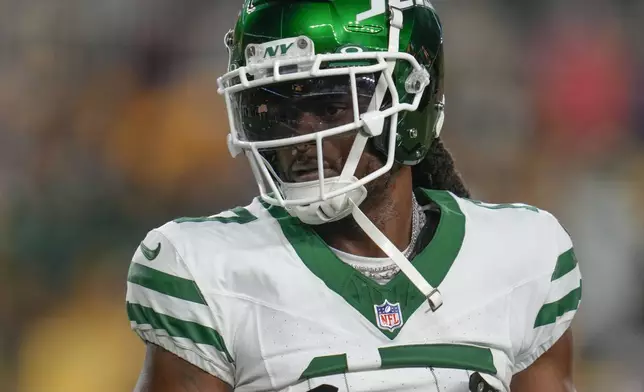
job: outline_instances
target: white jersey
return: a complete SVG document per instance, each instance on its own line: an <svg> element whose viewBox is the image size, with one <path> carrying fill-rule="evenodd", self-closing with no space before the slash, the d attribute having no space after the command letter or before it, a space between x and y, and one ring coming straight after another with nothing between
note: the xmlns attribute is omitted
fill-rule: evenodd
<svg viewBox="0 0 644 392"><path fill-rule="evenodd" d="M233 386L236 391L469 391L470 376L481 373L490 385L501 391L508 391L512 375L528 367L563 335L574 317L581 298L581 277L568 234L551 214L526 205L494 205L462 199L443 191L421 191L421 205L432 200L441 207L441 218L432 241L411 261L420 273L443 294L444 305L433 313L424 297L402 273L383 286L375 283L340 260L313 230L277 207L269 207L256 199L251 205L208 218L176 220L150 232L135 254L128 276L127 308L132 327L142 339L162 347Z"/></svg>

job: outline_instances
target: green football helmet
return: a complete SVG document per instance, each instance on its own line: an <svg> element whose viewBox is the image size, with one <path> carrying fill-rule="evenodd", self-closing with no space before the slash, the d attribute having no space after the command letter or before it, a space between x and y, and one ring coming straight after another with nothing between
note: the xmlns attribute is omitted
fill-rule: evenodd
<svg viewBox="0 0 644 392"><path fill-rule="evenodd" d="M243 152L248 157L263 200L283 207L306 223L319 224L344 218L367 197L365 184L390 171L395 163L415 165L424 159L433 141L440 133L444 118L443 69L443 31L436 12L429 0L245 0L235 28L226 35L225 42L229 52L229 71L218 79L219 92L224 95L231 131L228 137L228 145L233 157ZM297 183L284 182L276 173L270 151L303 143L316 145L317 156L322 157L323 139L342 134L356 134L353 145L342 171L337 177L325 178L322 158L317 161L317 180ZM367 143L371 143L384 156L384 167L359 179L355 177L355 171ZM312 113L315 120L303 120L303 113ZM336 107L338 101L345 102L340 108Z"/></svg>

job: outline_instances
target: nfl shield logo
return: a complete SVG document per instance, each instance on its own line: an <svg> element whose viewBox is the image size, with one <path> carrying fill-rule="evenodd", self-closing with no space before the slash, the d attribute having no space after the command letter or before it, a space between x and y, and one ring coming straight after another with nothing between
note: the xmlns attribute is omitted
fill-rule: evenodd
<svg viewBox="0 0 644 392"><path fill-rule="evenodd" d="M392 304L385 300L383 304L379 305L374 305L378 328L385 330L392 332L396 329L401 327L403 323L402 315L399 303Z"/></svg>

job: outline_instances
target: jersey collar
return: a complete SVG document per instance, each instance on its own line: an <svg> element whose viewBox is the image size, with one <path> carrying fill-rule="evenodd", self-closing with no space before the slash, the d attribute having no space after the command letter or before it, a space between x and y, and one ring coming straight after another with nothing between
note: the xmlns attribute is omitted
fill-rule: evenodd
<svg viewBox="0 0 644 392"><path fill-rule="evenodd" d="M324 282L326 286L340 296L392 341L400 333L401 328L391 331L378 328L374 307L387 301L392 304L400 303L403 320L407 320L422 304L426 303L425 298L404 274L400 273L385 285L381 285L366 277L339 259L310 226L289 215L283 208L262 203L272 216L278 221L283 233L305 266L315 275ZM465 217L453 195L449 192L422 189L417 193L424 197L426 202L432 201L440 207L440 220L433 238L411 261L413 265L433 287L438 288L446 276L457 257L463 243L465 232Z"/></svg>

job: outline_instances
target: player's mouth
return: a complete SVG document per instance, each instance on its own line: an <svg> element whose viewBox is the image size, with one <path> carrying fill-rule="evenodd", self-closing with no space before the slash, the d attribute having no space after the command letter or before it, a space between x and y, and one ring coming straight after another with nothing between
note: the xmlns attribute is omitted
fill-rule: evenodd
<svg viewBox="0 0 644 392"><path fill-rule="evenodd" d="M305 182L318 180L319 176L317 162L313 161L305 164L300 164L296 163L291 167L292 179L296 182ZM338 176L339 175L336 170L331 169L327 162L324 162L323 166L323 170L324 178L326 179Z"/></svg>

